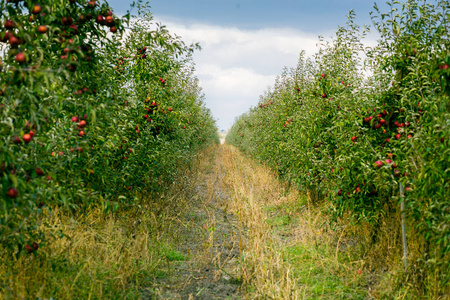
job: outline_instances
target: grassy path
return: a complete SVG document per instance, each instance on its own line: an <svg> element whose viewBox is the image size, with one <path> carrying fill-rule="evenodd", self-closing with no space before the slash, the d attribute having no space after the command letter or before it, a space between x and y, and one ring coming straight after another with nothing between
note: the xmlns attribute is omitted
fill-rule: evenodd
<svg viewBox="0 0 450 300"><path fill-rule="evenodd" d="M17 255L0 248L0 299L259 299L372 299L407 298L406 294L391 298L389 291L382 291L376 286L383 286L376 274L365 271L371 268L363 257L351 229L329 230L327 217L317 208L309 205L307 196L285 188L270 170L246 157L230 145L219 145L206 150L165 193L144 197L135 206L112 213L106 212L99 206L93 206L83 214L75 215L58 210L49 210L43 226L45 234L57 236L62 231L65 237L59 236L32 255Z"/></svg>
<svg viewBox="0 0 450 300"><path fill-rule="evenodd" d="M320 211L308 208L308 197L300 195L292 189L288 191L269 170L245 157L234 148L228 145L221 145L213 150L210 157L201 162L194 186L195 191L184 217L185 221L179 232L180 237L178 250L186 260L172 261L166 268L166 277L157 280L153 290L158 292L152 296L157 299L364 299L376 298L376 291L370 291L368 276L361 271L364 263L352 254L353 241L345 239L343 231L330 231L325 223L327 219Z"/></svg>

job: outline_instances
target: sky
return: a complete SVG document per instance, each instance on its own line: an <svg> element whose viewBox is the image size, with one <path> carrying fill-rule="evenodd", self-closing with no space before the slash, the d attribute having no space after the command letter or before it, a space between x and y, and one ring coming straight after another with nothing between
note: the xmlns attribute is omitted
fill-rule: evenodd
<svg viewBox="0 0 450 300"><path fill-rule="evenodd" d="M205 95L205 104L211 111L219 129L226 130L230 128L237 117L257 104L261 95L274 84L276 77L282 73L284 67L295 67L302 49L309 55L313 55L317 49L318 35L329 38L347 21L348 12L353 9L356 14L356 22L360 25L372 25L370 15L375 1L369 0L200 0L155 0L149 2L155 21L167 26L168 31L182 37L186 44L199 42L202 50L195 53L193 58L196 65L196 74ZM125 14L130 8L131 0L109 0L108 2L116 14ZM368 43L374 43L377 38L375 34L370 34ZM377 3L383 11L387 11L383 0Z"/></svg>

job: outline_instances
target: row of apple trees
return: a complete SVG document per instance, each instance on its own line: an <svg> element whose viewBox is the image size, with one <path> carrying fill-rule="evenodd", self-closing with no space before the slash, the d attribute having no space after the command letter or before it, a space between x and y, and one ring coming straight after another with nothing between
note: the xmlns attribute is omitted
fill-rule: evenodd
<svg viewBox="0 0 450 300"><path fill-rule="evenodd" d="M340 27L332 41L321 41L320 49L314 57L308 58L302 53L296 68L286 70L278 77L274 86L262 96L259 105L237 119L227 136L227 142L236 146L248 154L268 163L284 178L301 189L308 190L315 199L325 199L331 203L331 214L335 220L350 215L356 220L378 227L383 216L399 211L399 184L404 186L407 216L421 232L419 239L424 240L423 261L425 266L431 267L439 273L443 284L449 284L450 264L450 198L449 185L450 151L449 147L450 131L450 48L449 23L450 5L447 0L432 4L425 1L409 1L402 4L392 4L392 11L383 14L376 9L373 22L381 37L376 46L367 49L361 41L367 33L366 28L360 29L354 22L354 15L351 11L347 26Z"/></svg>
<svg viewBox="0 0 450 300"><path fill-rule="evenodd" d="M0 163L1 189L0 212L0 246L30 253L36 251L48 240L38 228L45 221L41 215L55 209L81 210L92 203L101 203L107 210L134 204L139 196L160 191L179 176L180 168L190 162L201 148L218 139L216 127L209 110L205 108L202 94L195 76L191 55L197 46L187 46L177 37L172 35L162 26L151 24L152 18L146 7L139 3L135 7L138 16L117 17L106 1L68 0L9 0L0 2L0 43L1 49L0 72Z"/></svg>

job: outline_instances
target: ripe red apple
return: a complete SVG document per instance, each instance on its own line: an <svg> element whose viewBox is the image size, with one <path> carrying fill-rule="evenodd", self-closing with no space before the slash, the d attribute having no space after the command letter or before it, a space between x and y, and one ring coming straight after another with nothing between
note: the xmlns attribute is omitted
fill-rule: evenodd
<svg viewBox="0 0 450 300"><path fill-rule="evenodd" d="M81 127L83 127L87 125L86 121L84 120L82 120L78 122L78 126Z"/></svg>
<svg viewBox="0 0 450 300"><path fill-rule="evenodd" d="M356 136L352 136L351 139L352 142L356 142L357 141L357 137Z"/></svg>
<svg viewBox="0 0 450 300"><path fill-rule="evenodd" d="M358 193L361 191L359 187L356 187L355 192Z"/></svg>
<svg viewBox="0 0 450 300"><path fill-rule="evenodd" d="M35 241L32 245L32 246L34 250L38 250L39 246Z"/></svg>
<svg viewBox="0 0 450 300"><path fill-rule="evenodd" d="M389 164L393 162L389 159L387 159L385 160L386 164Z"/></svg>
<svg viewBox="0 0 450 300"><path fill-rule="evenodd" d="M322 98L327 98L327 94L325 93L323 93Z"/></svg>
<svg viewBox="0 0 450 300"><path fill-rule="evenodd" d="M25 143L29 143L31 141L32 137L30 134L24 134L22 138L23 139Z"/></svg>
<svg viewBox="0 0 450 300"><path fill-rule="evenodd" d="M12 48L16 48L21 43L19 39L16 36L12 36L9 38L9 42Z"/></svg>
<svg viewBox="0 0 450 300"><path fill-rule="evenodd" d="M14 22L11 20L7 20L6 22L5 20L4 27L7 29L13 29L15 26Z"/></svg>
<svg viewBox="0 0 450 300"><path fill-rule="evenodd" d="M397 140L400 139L401 135L401 133L400 135L399 133L395 135L395 137Z"/></svg>
<svg viewBox="0 0 450 300"><path fill-rule="evenodd" d="M37 30L38 30L39 33L43 34L47 33L47 29L48 30L46 26L44 25L40 25Z"/></svg>
<svg viewBox="0 0 450 300"><path fill-rule="evenodd" d="M383 162L381 161L376 161L375 164L376 167L379 168L383 166Z"/></svg>
<svg viewBox="0 0 450 300"><path fill-rule="evenodd" d="M378 123L374 125L375 130L376 129L380 129L381 127L381 123Z"/></svg>
<svg viewBox="0 0 450 300"><path fill-rule="evenodd" d="M77 134L81 137L85 135L85 132L83 131L81 131Z"/></svg>
<svg viewBox="0 0 450 300"><path fill-rule="evenodd" d="M110 32L115 33L117 32L117 28L115 26L111 26L110 28Z"/></svg>
<svg viewBox="0 0 450 300"><path fill-rule="evenodd" d="M27 244L26 246L25 244L25 249L26 249L28 253L32 253L34 250L31 246Z"/></svg>
<svg viewBox="0 0 450 300"><path fill-rule="evenodd" d="M109 16L106 16L105 20L107 24L112 24L114 23L114 19L111 15L107 15Z"/></svg>
<svg viewBox="0 0 450 300"><path fill-rule="evenodd" d="M71 121L73 122L77 122L78 121L78 117L77 116L73 116L72 118L71 116Z"/></svg>
<svg viewBox="0 0 450 300"><path fill-rule="evenodd" d="M41 176L45 175L44 174L43 170L42 169L38 167L38 168L35 169L36 175Z"/></svg>
<svg viewBox="0 0 450 300"><path fill-rule="evenodd" d="M41 13L42 9L40 5L39 4L35 4L37 5L34 5L33 9L32 7L31 13L35 15Z"/></svg>
<svg viewBox="0 0 450 300"><path fill-rule="evenodd" d="M73 19L71 17L67 16L66 17L62 17L62 19L61 20L64 25L68 26L73 24Z"/></svg>
<svg viewBox="0 0 450 300"><path fill-rule="evenodd" d="M88 4L88 6L92 7L92 8L97 6L96 1L89 1Z"/></svg>
<svg viewBox="0 0 450 300"><path fill-rule="evenodd" d="M78 27L75 25L70 25L69 28L73 30L76 35L78 32Z"/></svg>
<svg viewBox="0 0 450 300"><path fill-rule="evenodd" d="M11 188L7 191L7 195L12 198L17 198L18 194L18 190L15 188Z"/></svg>
<svg viewBox="0 0 450 300"><path fill-rule="evenodd" d="M383 125L386 123L385 119L380 119L379 123Z"/></svg>
<svg viewBox="0 0 450 300"><path fill-rule="evenodd" d="M95 21L100 24L102 24L104 21L104 17L101 15L99 15L97 16Z"/></svg>
<svg viewBox="0 0 450 300"><path fill-rule="evenodd" d="M396 163L395 162L390 166L394 169L398 167Z"/></svg>
<svg viewBox="0 0 450 300"><path fill-rule="evenodd" d="M17 54L15 58L16 62L21 63L25 63L26 61L26 57L24 53L21 52Z"/></svg>

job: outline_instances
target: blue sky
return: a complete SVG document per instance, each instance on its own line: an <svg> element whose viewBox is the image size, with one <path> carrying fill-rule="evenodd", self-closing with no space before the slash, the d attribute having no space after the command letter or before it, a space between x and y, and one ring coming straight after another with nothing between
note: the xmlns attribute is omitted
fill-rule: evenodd
<svg viewBox="0 0 450 300"><path fill-rule="evenodd" d="M220 130L230 128L235 118L257 104L260 96L274 83L276 76L280 74L285 66L295 67L301 49L311 56L316 50L318 35L330 38L340 25L344 25L347 20L346 16L351 8L356 12L358 25L372 24L369 13L373 10L374 0L343 0L339 1L329 0L210 0L156 0L150 2L151 10L154 16L154 20L163 24L172 32L182 37L186 43L199 42L203 49L194 55L198 78L205 94L206 107L210 108ZM126 0L112 0L107 1L117 14L124 14L129 8L132 1ZM384 0L377 3L383 11L388 10ZM369 36L367 44L373 44L376 39L376 34Z"/></svg>

